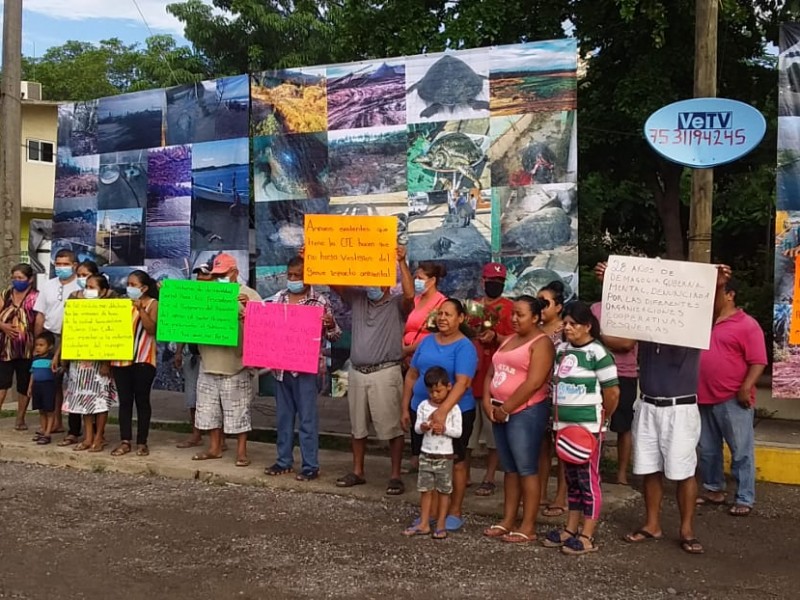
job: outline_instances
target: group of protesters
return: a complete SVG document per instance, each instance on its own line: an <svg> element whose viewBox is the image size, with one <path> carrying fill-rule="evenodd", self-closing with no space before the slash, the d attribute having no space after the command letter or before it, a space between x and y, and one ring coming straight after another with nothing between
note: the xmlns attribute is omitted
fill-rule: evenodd
<svg viewBox="0 0 800 600"><path fill-rule="evenodd" d="M646 512L644 525L624 537L631 545L664 538L660 517L664 478L677 482L680 548L693 555L705 551L694 532L695 505L726 503L722 441L730 446L736 490L729 514L747 517L755 501L753 419L754 387L767 362L763 331L736 304L737 287L728 267L719 267L710 350L703 350L603 336L599 323L602 307L567 298L564 282L552 281L533 296L505 297L507 270L501 263L486 263L481 272L482 297L461 301L439 292L447 273L443 264L423 261L411 270L404 245L397 250L400 291L387 287L330 287L353 311L348 393L353 468L335 481L340 488L366 484L365 459L369 431L388 443L391 461L386 495L404 494L402 461L407 434L411 441L411 465L405 471L416 472L421 514L402 534L443 539L464 526L463 502L471 483L470 464L476 450L485 445L487 470L473 494L483 498L496 493L495 470L503 470L504 517L483 534L508 543L535 543L537 516L566 517L563 527L549 532L538 542L571 555L597 551L595 536L601 512L600 457L607 428L617 434L618 465L614 483L629 486L628 467L642 477ZM66 433L56 444L78 451L103 452L108 444L105 431L109 410L118 405L120 438L110 453L118 458L134 451L133 408L137 409L136 456L149 456L150 396L157 365L158 285L144 270L134 270L128 275L125 296L130 299L134 352L130 361L61 361L61 334L66 301L118 297L93 261L78 262L70 250L60 250L55 257L55 276L36 289L34 272L28 264L15 265L0 311L0 401L16 381L17 407L15 429L26 432L29 401L40 416L33 443L52 444L55 434ZM183 371L193 433L178 448L206 447L191 456L198 461L223 458L228 437L236 437L235 466L249 467L247 444L257 371L242 362L243 329L246 303L262 298L242 282L236 258L224 253L193 270L198 281L239 282L239 346L179 344L174 365ZM277 457L263 472L272 477L292 474L302 482L319 478L318 374L272 371L276 381ZM328 294L303 282L303 251L287 264L286 287L268 301L322 307L319 373L326 369L325 344L336 342L342 334ZM295 473L294 432L297 425L302 466ZM548 501L548 481L554 471L556 494ZM594 272L602 280L606 266L599 263Z"/></svg>

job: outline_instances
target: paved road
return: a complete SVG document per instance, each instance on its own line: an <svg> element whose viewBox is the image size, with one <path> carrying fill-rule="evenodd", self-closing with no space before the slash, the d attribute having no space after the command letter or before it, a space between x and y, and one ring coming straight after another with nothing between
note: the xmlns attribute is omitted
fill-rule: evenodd
<svg viewBox="0 0 800 600"><path fill-rule="evenodd" d="M481 538L480 531L489 521L470 518L465 532L444 541L402 538L398 533L413 515L411 506L317 494L67 470L0 462L0 598L147 599L356 598L502 598L572 599L577 598L715 598L733 600L794 597L795 592L797 540L789 520L800 503L800 488L759 485L760 510L744 520L729 517L720 509L702 509L698 533L709 548L705 556L685 556L672 540L631 547L618 540L620 535L639 523L640 509L625 509L611 516L601 529L599 553L576 560L536 546L515 547ZM675 522L674 502L665 501L670 524Z"/></svg>

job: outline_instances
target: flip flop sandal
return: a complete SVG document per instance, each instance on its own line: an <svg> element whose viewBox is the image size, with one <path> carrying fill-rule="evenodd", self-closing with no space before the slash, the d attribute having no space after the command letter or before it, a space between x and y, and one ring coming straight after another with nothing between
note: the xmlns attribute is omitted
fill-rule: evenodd
<svg viewBox="0 0 800 600"><path fill-rule="evenodd" d="M431 535L432 539L437 540L443 540L447 539L448 535L446 528L445 530L434 530L432 534Z"/></svg>
<svg viewBox="0 0 800 600"><path fill-rule="evenodd" d="M458 531L463 528L465 522L463 518L453 515L447 515L446 520L446 527L447 531L453 532Z"/></svg>
<svg viewBox="0 0 800 600"><path fill-rule="evenodd" d="M39 445L47 445L51 443L51 437L49 436L42 435L36 440L36 444Z"/></svg>
<svg viewBox="0 0 800 600"><path fill-rule="evenodd" d="M19 423L15 424L14 429L16 431L26 431L28 430L28 426L24 423Z"/></svg>
<svg viewBox="0 0 800 600"><path fill-rule="evenodd" d="M690 538L686 539L681 539L679 543L682 550L690 554L698 555L704 553L704 549L701 543L695 538Z"/></svg>
<svg viewBox="0 0 800 600"><path fill-rule="evenodd" d="M554 548L563 547L566 543L568 541L562 538L562 533L567 533L570 537L566 539L575 538L577 534L565 528L560 529L555 529L550 531L546 534L545 539L541 540L541 546L548 548Z"/></svg>
<svg viewBox="0 0 800 600"><path fill-rule="evenodd" d="M319 476L319 470L311 469L304 469L296 475L295 479L298 481L311 481L316 480Z"/></svg>
<svg viewBox="0 0 800 600"><path fill-rule="evenodd" d="M729 516L740 517L745 517L749 516L752 511L752 507L744 505L733 505L728 512Z"/></svg>
<svg viewBox="0 0 800 600"><path fill-rule="evenodd" d="M475 496L484 497L492 496L495 492L496 488L496 484L492 482L484 481L477 488L474 493Z"/></svg>
<svg viewBox="0 0 800 600"><path fill-rule="evenodd" d="M147 445L139 445L138 449L137 447L136 455L140 457L144 457L149 456L150 453Z"/></svg>
<svg viewBox="0 0 800 600"><path fill-rule="evenodd" d="M250 466L251 462L249 458L246 458L242 459L237 459L235 463L236 468L237 467L245 467Z"/></svg>
<svg viewBox="0 0 800 600"><path fill-rule="evenodd" d="M37 442L44 434L42 432L38 431L36 431L32 439L33 442Z"/></svg>
<svg viewBox="0 0 800 600"><path fill-rule="evenodd" d="M701 496L696 499L696 506L718 506L726 504L726 499L724 496L722 500L715 500L707 496Z"/></svg>
<svg viewBox="0 0 800 600"><path fill-rule="evenodd" d="M403 481L399 479L390 479L388 483L386 491L386 495L394 496L401 495L405 492L405 487Z"/></svg>
<svg viewBox="0 0 800 600"><path fill-rule="evenodd" d="M421 529L416 525L412 525L412 526L405 529L402 533L403 536L407 537L422 536L426 536L431 535L431 531L429 530L426 531Z"/></svg>
<svg viewBox="0 0 800 600"><path fill-rule="evenodd" d="M366 484L366 480L364 478L357 475L353 473L350 473L336 480L336 487L348 488L353 486Z"/></svg>
<svg viewBox="0 0 800 600"><path fill-rule="evenodd" d="M117 457L125 455L131 452L132 447L130 443L126 442L122 442L120 445L111 452L111 455Z"/></svg>
<svg viewBox="0 0 800 600"><path fill-rule="evenodd" d="M569 555L581 555L596 552L599 548L594 542L594 538L581 534L579 536L570 538L564 542L564 544L561 548L561 553ZM588 541L589 545L585 545L581 540L581 538Z"/></svg>
<svg viewBox="0 0 800 600"><path fill-rule="evenodd" d="M100 445L92 445L88 450L88 452L93 453L98 453L103 451L105 447L105 443Z"/></svg>
<svg viewBox="0 0 800 600"><path fill-rule="evenodd" d="M202 444L202 440L195 442L196 441L187 440L176 445L176 448L183 449L201 446Z"/></svg>
<svg viewBox="0 0 800 600"><path fill-rule="evenodd" d="M217 459L221 459L223 457L220 455L213 455L208 452L200 452L202 453L195 454L192 458L193 461L200 461Z"/></svg>
<svg viewBox="0 0 800 600"><path fill-rule="evenodd" d="M501 525L493 525L488 528L484 530L483 535L488 538L499 538L504 536L510 533L508 529Z"/></svg>
<svg viewBox="0 0 800 600"><path fill-rule="evenodd" d="M56 445L60 447L65 447L78 443L78 441L75 437L71 436L67 436Z"/></svg>
<svg viewBox="0 0 800 600"><path fill-rule="evenodd" d="M293 467L283 467L276 463L271 466L265 469L264 474L270 476L278 476L293 473Z"/></svg>
<svg viewBox="0 0 800 600"><path fill-rule="evenodd" d="M91 448L91 445L87 444L83 442L79 442L72 450L76 452L85 451Z"/></svg>
<svg viewBox="0 0 800 600"><path fill-rule="evenodd" d="M632 533L627 534L621 539L630 544L635 544L653 541L657 541L663 539L663 534L659 535L655 535L643 529L640 529Z"/></svg>
<svg viewBox="0 0 800 600"><path fill-rule="evenodd" d="M529 536L521 532L511 531L513 532L508 533L501 537L501 541L508 543L532 543L537 540L536 536Z"/></svg>
<svg viewBox="0 0 800 600"><path fill-rule="evenodd" d="M542 509L541 512L543 516L551 518L555 518L563 516L567 511L564 507L556 506L547 506Z"/></svg>

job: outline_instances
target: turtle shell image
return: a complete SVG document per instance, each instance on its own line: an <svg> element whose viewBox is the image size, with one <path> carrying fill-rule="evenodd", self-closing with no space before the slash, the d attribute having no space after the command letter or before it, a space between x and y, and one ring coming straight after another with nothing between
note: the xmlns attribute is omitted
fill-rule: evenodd
<svg viewBox="0 0 800 600"><path fill-rule="evenodd" d="M458 107L468 106L476 110L489 110L488 102L477 99L483 88L483 83L486 78L476 73L471 67L461 60L449 55L445 55L434 63L428 70L421 80L411 86L408 90L409 94L416 90L419 96L427 105L425 109L420 112L420 117L429 118L447 109L452 110Z"/></svg>

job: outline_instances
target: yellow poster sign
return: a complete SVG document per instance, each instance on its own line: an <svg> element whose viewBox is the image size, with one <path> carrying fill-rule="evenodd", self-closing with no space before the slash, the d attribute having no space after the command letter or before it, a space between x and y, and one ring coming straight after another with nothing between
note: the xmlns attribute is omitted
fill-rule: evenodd
<svg viewBox="0 0 800 600"><path fill-rule="evenodd" d="M304 282L311 284L354 286L395 286L397 279L397 217L369 216L305 215L305 263Z"/></svg>
<svg viewBox="0 0 800 600"><path fill-rule="evenodd" d="M66 302L63 325L63 332L61 358L65 360L129 360L133 359L134 343L132 320L132 302L128 299L73 299Z"/></svg>
<svg viewBox="0 0 800 600"><path fill-rule="evenodd" d="M789 337L789 344L794 345L800 345L800 255L795 258L795 274L793 295L792 302L792 310L790 322Z"/></svg>

